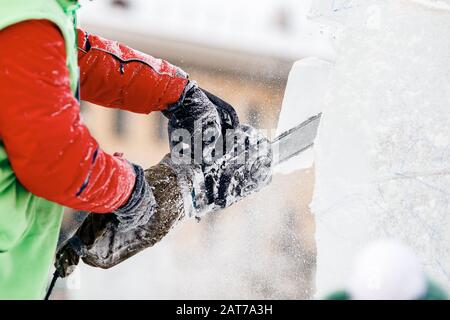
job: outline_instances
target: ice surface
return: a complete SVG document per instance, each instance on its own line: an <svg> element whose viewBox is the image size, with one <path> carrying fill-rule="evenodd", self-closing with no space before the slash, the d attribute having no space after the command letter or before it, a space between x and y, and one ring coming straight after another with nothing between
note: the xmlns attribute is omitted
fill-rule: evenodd
<svg viewBox="0 0 450 320"><path fill-rule="evenodd" d="M425 6L431 9L444 10L450 11L450 1L448 0L412 0L412 1Z"/></svg>
<svg viewBox="0 0 450 320"><path fill-rule="evenodd" d="M332 63L313 57L297 61L290 72L277 127L277 135L294 127L312 116L316 115L322 111L325 93L327 92L329 85L329 74ZM299 169L311 167L314 157L312 148L287 161L276 168L276 172L286 174Z"/></svg>
<svg viewBox="0 0 450 320"><path fill-rule="evenodd" d="M355 252L372 240L382 238L397 238L412 247L422 261L428 274L446 289L450 289L450 104L450 12L444 7L450 1L412 1L363 0L347 2L346 15L337 45L337 59L330 76L330 87L323 108L323 118L315 148L316 184L312 208L316 218L317 264L316 283L318 297L344 286Z"/></svg>

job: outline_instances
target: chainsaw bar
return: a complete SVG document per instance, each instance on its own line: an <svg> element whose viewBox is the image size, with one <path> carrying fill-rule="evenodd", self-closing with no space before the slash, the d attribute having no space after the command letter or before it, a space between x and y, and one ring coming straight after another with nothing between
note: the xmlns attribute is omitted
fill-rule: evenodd
<svg viewBox="0 0 450 320"><path fill-rule="evenodd" d="M277 165L286 161L308 149L314 145L314 141L316 137L322 114L320 113L312 117L300 124L284 132L274 139L271 144L274 155L273 165Z"/></svg>

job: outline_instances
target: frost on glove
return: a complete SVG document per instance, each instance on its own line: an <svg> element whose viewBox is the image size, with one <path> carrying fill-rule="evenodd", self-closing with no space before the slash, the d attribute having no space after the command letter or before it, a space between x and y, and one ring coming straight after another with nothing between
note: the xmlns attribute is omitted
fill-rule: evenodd
<svg viewBox="0 0 450 320"><path fill-rule="evenodd" d="M199 216L226 208L246 197L260 190L271 182L272 172L272 164L273 156L270 141L261 133L253 127L246 125L240 125L234 130L227 130L221 150L217 150L211 162L202 166L202 170L204 181L204 192L201 197L195 198L196 215Z"/></svg>

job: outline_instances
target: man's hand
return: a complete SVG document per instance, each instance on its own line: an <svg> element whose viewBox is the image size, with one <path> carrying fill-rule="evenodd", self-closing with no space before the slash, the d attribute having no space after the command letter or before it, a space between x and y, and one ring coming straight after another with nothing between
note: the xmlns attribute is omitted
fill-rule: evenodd
<svg viewBox="0 0 450 320"><path fill-rule="evenodd" d="M257 192L271 182L272 172L272 150L270 142L265 136L253 127L245 125L240 125L234 130L228 130L223 140L223 145L220 151L216 152L216 157L208 164L203 165L202 169L204 177L204 186L205 190L204 195L195 201L198 216L228 207L253 193Z"/></svg>
<svg viewBox="0 0 450 320"><path fill-rule="evenodd" d="M191 192L194 187L195 180L194 176L202 173L194 167L174 167L167 155L159 164L145 171L145 180L151 187L157 205L155 211L146 223L127 230L119 228L119 222L115 214L96 214L90 213L74 235L56 254L55 267L61 277L69 276L81 258L88 265L105 269L110 268L160 241L170 230L174 225L186 215L193 215L189 212L193 210Z"/></svg>
<svg viewBox="0 0 450 320"><path fill-rule="evenodd" d="M171 150L183 140L183 152L188 155L194 160L196 164L201 164L202 162L211 158L216 145L225 134L226 130L238 128L239 120L235 111L232 106L210 93L199 88L195 81L190 81L178 103L173 105L163 112L169 118L168 130Z"/></svg>
<svg viewBox="0 0 450 320"><path fill-rule="evenodd" d="M57 252L55 259L55 268L57 272L58 276L63 278L71 274L75 269L78 264L80 259L81 253L76 251L76 248L82 247L78 244L72 242L79 240L78 236L77 238L73 237Z"/></svg>

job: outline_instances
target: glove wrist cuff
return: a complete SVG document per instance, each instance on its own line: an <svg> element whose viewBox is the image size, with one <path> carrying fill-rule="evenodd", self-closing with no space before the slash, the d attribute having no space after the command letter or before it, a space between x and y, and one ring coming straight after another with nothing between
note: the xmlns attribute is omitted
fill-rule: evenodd
<svg viewBox="0 0 450 320"><path fill-rule="evenodd" d="M132 164L136 177L135 184L131 195L128 201L114 212L118 221L118 229L122 230L122 231L131 229L147 223L156 210L156 202L152 191L144 176L144 170L139 165Z"/></svg>
<svg viewBox="0 0 450 320"><path fill-rule="evenodd" d="M177 111L184 106L183 105L183 104L186 97L190 92L193 89L198 87L196 82L192 80L189 80L184 89L180 97L177 102L174 103L169 105L166 109L162 111L163 115L167 117L169 119L172 117L173 113Z"/></svg>

